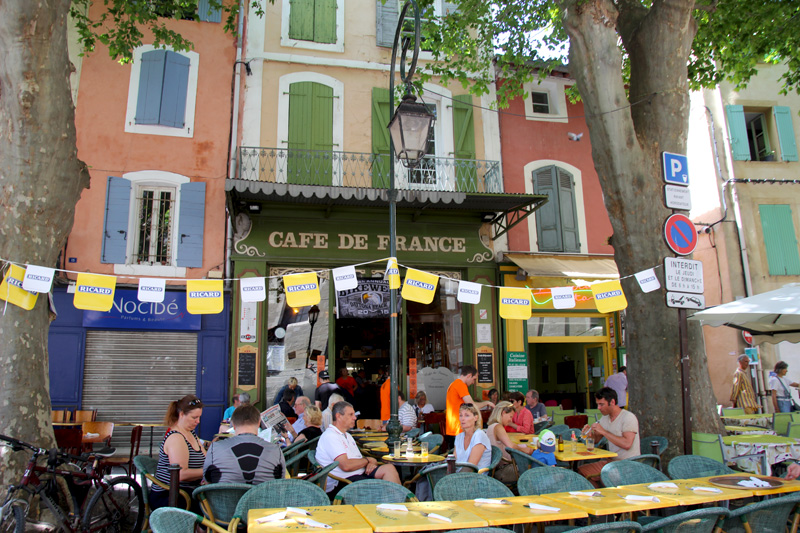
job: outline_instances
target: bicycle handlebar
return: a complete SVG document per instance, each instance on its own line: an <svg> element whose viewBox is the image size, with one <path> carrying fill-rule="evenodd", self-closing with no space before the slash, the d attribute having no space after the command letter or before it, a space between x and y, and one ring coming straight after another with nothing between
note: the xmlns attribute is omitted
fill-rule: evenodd
<svg viewBox="0 0 800 533"><path fill-rule="evenodd" d="M0 434L0 441L4 441L9 444L13 451L21 451L24 449L29 449L36 455L49 455L48 462L53 463L59 458L65 459L66 461L87 462L93 457L105 458L112 456L116 449L111 447L107 447L100 450L84 453L80 455L75 455L60 451L56 448L48 450L5 435Z"/></svg>

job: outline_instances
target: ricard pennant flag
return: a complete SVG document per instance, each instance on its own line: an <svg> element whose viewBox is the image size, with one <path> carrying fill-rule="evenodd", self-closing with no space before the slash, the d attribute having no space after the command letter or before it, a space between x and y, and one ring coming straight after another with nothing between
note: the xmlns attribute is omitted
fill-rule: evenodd
<svg viewBox="0 0 800 533"><path fill-rule="evenodd" d="M106 312L110 310L113 304L113 300L115 291L116 277L112 276L83 273L79 273L77 277L73 303L74 307L79 309Z"/></svg>
<svg viewBox="0 0 800 533"><path fill-rule="evenodd" d="M316 272L307 272L305 273L292 274L283 276L283 280L286 297L286 302L290 307L299 308L318 304L321 299L318 282L318 278Z"/></svg>
<svg viewBox="0 0 800 533"><path fill-rule="evenodd" d="M27 270L15 264L11 264L0 286L0 298L25 310L32 310L35 304L39 293L32 293L23 289L23 280Z"/></svg>
<svg viewBox="0 0 800 533"><path fill-rule="evenodd" d="M593 295L597 309L601 313L609 313L627 308L627 301L621 286L619 280L612 280L591 285Z"/></svg>
<svg viewBox="0 0 800 533"><path fill-rule="evenodd" d="M195 280L187 280L186 289L186 303L187 311L191 314L214 314L222 312L224 307L223 290L223 280L218 280L199 279Z"/></svg>
<svg viewBox="0 0 800 533"><path fill-rule="evenodd" d="M499 287L499 297L500 301L499 308L499 313L502 318L507 319L513 319L528 320L532 315L532 299L531 290L527 288Z"/></svg>
<svg viewBox="0 0 800 533"><path fill-rule="evenodd" d="M409 268L407 269L401 293L402 298L408 300L430 305L435 295L439 277L438 275Z"/></svg>
<svg viewBox="0 0 800 533"><path fill-rule="evenodd" d="M388 260L384 276L384 280L389 280L389 289L399 289L401 284L400 279L399 270L396 258L392 257Z"/></svg>

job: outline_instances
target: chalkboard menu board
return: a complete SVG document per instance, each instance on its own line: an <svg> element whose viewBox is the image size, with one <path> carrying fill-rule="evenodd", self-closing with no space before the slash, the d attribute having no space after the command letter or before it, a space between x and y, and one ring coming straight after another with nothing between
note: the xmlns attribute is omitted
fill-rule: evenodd
<svg viewBox="0 0 800 533"><path fill-rule="evenodd" d="M479 348L476 354L478 373L478 383L493 383L494 380L493 375L493 352L491 349Z"/></svg>
<svg viewBox="0 0 800 533"><path fill-rule="evenodd" d="M240 351L238 355L238 383L239 387L256 385L256 352L246 352Z"/></svg>

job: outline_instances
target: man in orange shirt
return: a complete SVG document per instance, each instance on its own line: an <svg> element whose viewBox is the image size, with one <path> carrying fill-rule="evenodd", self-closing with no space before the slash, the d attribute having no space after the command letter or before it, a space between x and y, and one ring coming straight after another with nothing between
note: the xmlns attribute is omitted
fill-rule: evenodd
<svg viewBox="0 0 800 533"><path fill-rule="evenodd" d="M472 399L467 386L473 385L477 379L478 371L473 365L467 365L461 368L460 376L449 386L446 396L446 435L453 438L461 432L461 428L459 418L459 411L462 404L467 403L471 403L479 410L486 406L493 408L496 406L490 401L476 402Z"/></svg>
<svg viewBox="0 0 800 533"><path fill-rule="evenodd" d="M336 384L342 388L348 391L351 396L355 394L357 383L355 379L347 373L347 368L344 367L339 369L339 377L336 381Z"/></svg>

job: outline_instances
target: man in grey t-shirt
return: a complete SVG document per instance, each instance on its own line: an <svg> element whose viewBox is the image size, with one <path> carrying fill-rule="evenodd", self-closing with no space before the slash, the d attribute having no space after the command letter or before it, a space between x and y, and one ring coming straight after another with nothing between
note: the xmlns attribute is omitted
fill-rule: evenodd
<svg viewBox="0 0 800 533"><path fill-rule="evenodd" d="M285 464L282 452L278 446L258 437L260 414L257 408L251 405L242 405L236 409L230 419L235 431L235 436L214 442L207 452L203 468L203 477L207 483L236 483L259 484L272 479L284 478Z"/></svg>

